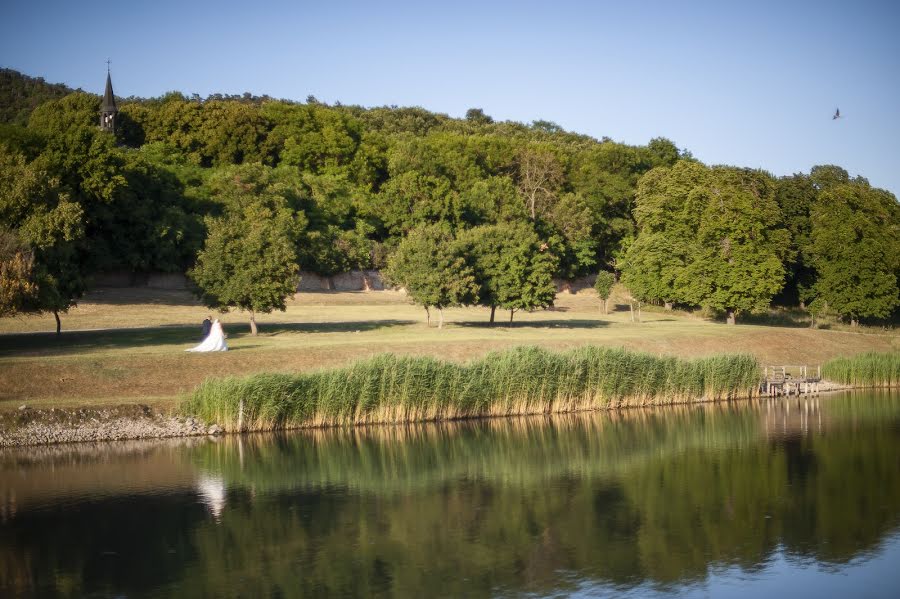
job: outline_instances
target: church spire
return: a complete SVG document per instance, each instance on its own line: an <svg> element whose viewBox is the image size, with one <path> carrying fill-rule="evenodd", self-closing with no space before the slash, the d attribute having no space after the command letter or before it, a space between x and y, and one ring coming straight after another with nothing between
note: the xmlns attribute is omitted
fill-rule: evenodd
<svg viewBox="0 0 900 599"><path fill-rule="evenodd" d="M115 102L109 69L109 61L107 61L108 69L105 91L103 100L101 105L100 124L101 129L110 132L115 132L115 126L116 116L118 111Z"/></svg>

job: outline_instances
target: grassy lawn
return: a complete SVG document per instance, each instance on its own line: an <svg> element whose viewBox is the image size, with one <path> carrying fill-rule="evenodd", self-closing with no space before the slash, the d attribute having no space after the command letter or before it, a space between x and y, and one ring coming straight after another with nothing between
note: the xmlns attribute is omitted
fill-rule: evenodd
<svg viewBox="0 0 900 599"><path fill-rule="evenodd" d="M230 352L214 354L193 354L182 351L199 342L200 322L208 312L186 292L139 289L100 289L92 293L63 318L63 334L57 339L53 316L0 318L0 409L11 409L25 402L32 406L63 407L143 402L164 409L175 405L179 397L207 377L260 372L291 372L344 364L358 358L383 352L430 355L453 360L466 360L506 346L529 344L561 349L588 344L619 347L659 354L695 356L726 352L749 352L768 364L818 364L834 356L900 348L900 336L896 332L867 329L813 330L803 327L751 325L726 326L694 316L656 309L643 311L642 322L632 323L626 305L606 315L602 314L594 291L559 295L554 310L516 314L513 326L507 326L508 313L497 312L498 325L488 327L489 310L481 308L446 309L444 330L426 326L424 310L408 303L403 295L393 291L300 293L289 303L287 311L258 316L260 335L252 338L245 313L217 315L225 325Z"/></svg>

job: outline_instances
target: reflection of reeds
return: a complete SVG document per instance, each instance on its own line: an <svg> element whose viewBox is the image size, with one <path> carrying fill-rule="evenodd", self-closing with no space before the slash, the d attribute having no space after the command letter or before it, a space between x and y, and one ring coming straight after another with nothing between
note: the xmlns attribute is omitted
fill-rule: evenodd
<svg viewBox="0 0 900 599"><path fill-rule="evenodd" d="M825 363L822 368L822 377L833 382L856 387L892 387L900 385L900 352L886 353L869 352L850 357L835 358Z"/></svg>
<svg viewBox="0 0 900 599"><path fill-rule="evenodd" d="M724 355L688 360L596 347L584 347L558 354L532 346L492 353L463 366L426 357L407 357L384 354L337 369L301 374L264 374L241 378L210 379L200 385L185 403L184 410L234 430L242 404L244 428L250 430L347 424L391 423L521 414L559 413L596 408L668 404L751 396L759 380L759 367L750 355Z"/></svg>

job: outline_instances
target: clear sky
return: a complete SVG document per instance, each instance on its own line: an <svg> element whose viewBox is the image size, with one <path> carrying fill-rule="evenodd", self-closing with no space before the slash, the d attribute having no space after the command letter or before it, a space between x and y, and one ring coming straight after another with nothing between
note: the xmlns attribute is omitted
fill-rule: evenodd
<svg viewBox="0 0 900 599"><path fill-rule="evenodd" d="M764 168L777 176L807 171L815 164L837 164L900 197L900 1L755 2L557 1L352 2L332 1L184 1L6 0L0 10L0 66L102 94L107 58L111 59L115 94L149 97L176 90L189 94L244 93L302 100L311 94L327 103L416 106L458 117L477 106L497 120L551 120L572 131L639 145L657 136L667 137L706 163ZM838 106L843 118L831 119Z"/></svg>

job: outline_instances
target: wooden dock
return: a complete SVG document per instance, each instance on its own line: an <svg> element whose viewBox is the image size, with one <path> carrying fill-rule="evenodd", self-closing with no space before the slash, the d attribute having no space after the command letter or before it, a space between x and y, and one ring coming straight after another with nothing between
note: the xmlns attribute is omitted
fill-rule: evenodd
<svg viewBox="0 0 900 599"><path fill-rule="evenodd" d="M780 366L764 366L764 377L760 384L760 395L773 397L807 394L819 394L822 381L821 376L821 366L810 367L806 365L784 365Z"/></svg>

